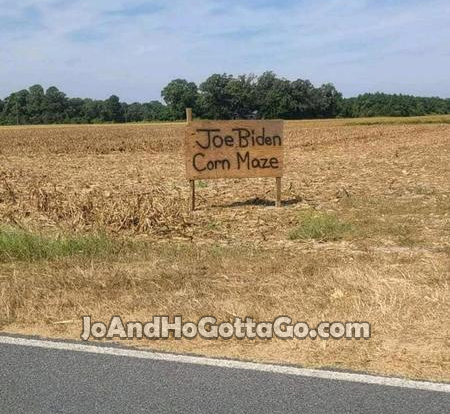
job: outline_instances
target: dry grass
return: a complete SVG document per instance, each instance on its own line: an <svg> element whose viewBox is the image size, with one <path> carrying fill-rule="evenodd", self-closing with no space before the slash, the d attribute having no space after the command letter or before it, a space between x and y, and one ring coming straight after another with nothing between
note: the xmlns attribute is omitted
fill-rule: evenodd
<svg viewBox="0 0 450 414"><path fill-rule="evenodd" d="M80 315L91 314L98 321L120 313L126 320L148 319L157 314L182 314L185 319L196 319L205 314L213 314L219 319L250 315L265 321L283 313L312 324L322 320L367 320L373 324L373 338L368 341L177 341L141 342L140 346L270 361L299 363L311 366L335 366L423 378L450 379L449 325L450 233L450 124L346 125L348 120L287 123L286 173L283 179L284 209L273 209L274 183L271 179L205 181L198 185L199 210L192 215L186 213L188 186L184 178L182 147L183 124L0 128L0 222L44 234L77 234L81 236L101 231L111 239L134 244L106 260L100 256L56 258L31 262L7 260L0 264L0 319L4 331L74 338L80 336ZM291 241L288 236L309 217L336 217L319 225L320 232ZM326 237L308 237L323 231Z"/></svg>

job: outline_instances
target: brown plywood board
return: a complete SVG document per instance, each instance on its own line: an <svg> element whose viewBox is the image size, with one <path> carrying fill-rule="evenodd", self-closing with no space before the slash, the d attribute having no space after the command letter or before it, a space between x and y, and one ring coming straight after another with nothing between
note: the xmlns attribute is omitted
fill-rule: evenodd
<svg viewBox="0 0 450 414"><path fill-rule="evenodd" d="M263 177L281 177L283 173L283 121L275 120L256 121L252 120L236 120L232 121L199 121L191 122L187 125L185 133L185 150L186 174L188 179L240 178Z"/></svg>

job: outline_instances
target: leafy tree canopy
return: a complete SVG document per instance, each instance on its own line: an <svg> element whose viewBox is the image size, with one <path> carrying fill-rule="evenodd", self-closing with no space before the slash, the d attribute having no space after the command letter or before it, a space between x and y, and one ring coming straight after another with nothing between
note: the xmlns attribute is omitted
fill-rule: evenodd
<svg viewBox="0 0 450 414"><path fill-rule="evenodd" d="M70 98L53 85L46 90L40 85L34 85L27 89L14 92L0 101L0 125L29 124L127 122L184 120L186 107L192 107L195 117L209 119L255 118L264 119L278 118L287 119L303 119L345 117L408 116L450 113L450 100L436 97L419 97L398 94L368 93L350 98L343 98L340 92L330 83L316 87L309 80L299 79L292 81L278 77L275 73L268 71L258 77L252 74L235 76L228 74L213 74L198 86L194 83L183 79L176 79L168 83L161 92L165 104L158 101L125 103L120 101L119 96L111 95L107 100L96 100L88 98Z"/></svg>

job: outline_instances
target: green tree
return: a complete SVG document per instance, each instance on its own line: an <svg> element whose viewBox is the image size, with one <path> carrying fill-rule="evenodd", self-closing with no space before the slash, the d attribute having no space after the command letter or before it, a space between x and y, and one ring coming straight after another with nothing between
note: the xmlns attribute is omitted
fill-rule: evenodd
<svg viewBox="0 0 450 414"><path fill-rule="evenodd" d="M27 97L27 106L26 111L28 115L28 119L29 123L34 124L41 124L43 120L42 121L42 116L43 110L45 103L45 95L44 90L42 86L38 84L29 87L29 93Z"/></svg>
<svg viewBox="0 0 450 414"><path fill-rule="evenodd" d="M171 111L169 108L158 101L152 101L143 104L144 116L144 121L167 121L173 119Z"/></svg>
<svg viewBox="0 0 450 414"><path fill-rule="evenodd" d="M91 123L102 122L101 117L101 113L103 106L103 101L95 100L88 98L83 99L83 105L82 110L84 119L86 119L86 122Z"/></svg>
<svg viewBox="0 0 450 414"><path fill-rule="evenodd" d="M323 85L316 89L316 102L315 109L316 117L325 118L332 118L336 117L340 109L342 98L342 94L336 90L336 89L332 83L323 84Z"/></svg>
<svg viewBox="0 0 450 414"><path fill-rule="evenodd" d="M272 72L264 72L258 79L256 85L256 97L259 116L262 118L283 118L288 119L292 118L295 113L296 107L291 88L290 81L284 79L280 79Z"/></svg>
<svg viewBox="0 0 450 414"><path fill-rule="evenodd" d="M101 112L101 116L103 121L111 122L115 122L119 123L124 121L124 117L123 108L120 102L119 97L115 95L111 95L108 99L104 101L103 107Z"/></svg>
<svg viewBox="0 0 450 414"><path fill-rule="evenodd" d="M386 116L414 116L432 114L443 114L450 113L450 109L448 103L450 100L436 97L417 97L409 95L386 94L377 92L378 93L368 93L360 95L356 97L342 99L339 116L346 117L363 117Z"/></svg>
<svg viewBox="0 0 450 414"><path fill-rule="evenodd" d="M173 119L178 120L185 118L185 108L193 108L194 113L196 113L198 101L198 92L197 85L193 82L189 82L184 79L175 79L162 89L161 94L164 100L168 105L173 118Z"/></svg>
<svg viewBox="0 0 450 414"><path fill-rule="evenodd" d="M139 122L144 120L144 114L145 112L142 104L137 102L135 102L127 106L125 116L126 121L129 122Z"/></svg>
<svg viewBox="0 0 450 414"><path fill-rule="evenodd" d="M251 74L252 75L241 75L228 81L225 87L225 94L227 98L228 109L231 113L233 118L247 118L255 113L256 105L256 97L255 82L256 76Z"/></svg>
<svg viewBox="0 0 450 414"><path fill-rule="evenodd" d="M42 121L47 124L56 123L62 123L65 118L65 112L67 108L68 104L68 100L65 94L55 87L53 86L47 89L45 93L45 98L43 108Z"/></svg>
<svg viewBox="0 0 450 414"><path fill-rule="evenodd" d="M300 79L293 81L278 78L273 72L266 72L257 78L253 75L234 76L227 74L214 74L209 77L197 88L195 84L182 79L177 79L169 83L161 93L168 105L155 101L128 104L120 101L116 94L105 100L69 98L55 87L50 87L46 91L39 85L15 92L0 101L0 124L111 122L165 121L185 118L185 107L193 107L196 116L213 119L247 118L256 114L261 118L281 118L288 119L348 117L395 116L407 116L450 113L450 100L437 97L417 97L409 95L377 93L368 93L344 99L332 84L325 84L317 88L309 81Z"/></svg>
<svg viewBox="0 0 450 414"><path fill-rule="evenodd" d="M202 83L199 88L200 90L200 112L203 117L210 119L230 119L233 117L232 98L228 85L233 79L232 75L225 74L213 74Z"/></svg>
<svg viewBox="0 0 450 414"><path fill-rule="evenodd" d="M67 106L65 111L64 122L69 123L87 123L90 121L86 117L84 111L84 100L80 98L69 98L67 104Z"/></svg>
<svg viewBox="0 0 450 414"><path fill-rule="evenodd" d="M27 124L28 122L27 103L28 99L29 91L24 89L17 92L11 94L5 99L3 111L4 123L11 125L18 124Z"/></svg>
<svg viewBox="0 0 450 414"><path fill-rule="evenodd" d="M292 98L294 102L294 109L292 113L292 117L296 119L310 119L316 117L316 90L312 83L308 80L297 79L291 83L290 87L291 93Z"/></svg>

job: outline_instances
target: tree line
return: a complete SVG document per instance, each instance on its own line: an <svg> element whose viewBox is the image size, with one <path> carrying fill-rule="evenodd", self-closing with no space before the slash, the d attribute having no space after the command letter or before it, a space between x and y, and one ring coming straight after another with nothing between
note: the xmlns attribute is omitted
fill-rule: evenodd
<svg viewBox="0 0 450 414"><path fill-rule="evenodd" d="M0 125L29 124L76 123L113 123L152 121L172 121L184 119L186 106L193 108L194 116L203 119L230 119L245 118L268 119L272 118L291 119L303 119L347 117L398 116L410 116L432 114L450 114L450 99L420 97L379 93L369 93L350 98L343 98L341 93L330 83L315 87L310 81L299 79L292 81L278 77L272 72L266 72L260 76L246 75L213 74L198 86L184 79L176 79L168 83L161 92L164 103L158 101L125 103L114 94L105 100L96 100L88 98L68 98L64 92L53 86L45 90L40 84L11 94L0 102Z"/></svg>
<svg viewBox="0 0 450 414"><path fill-rule="evenodd" d="M418 116L436 114L450 114L450 99L444 99L437 97L417 97L409 95L405 95L378 93L367 93L358 96L342 100L339 113L339 117L363 117L386 116Z"/></svg>

